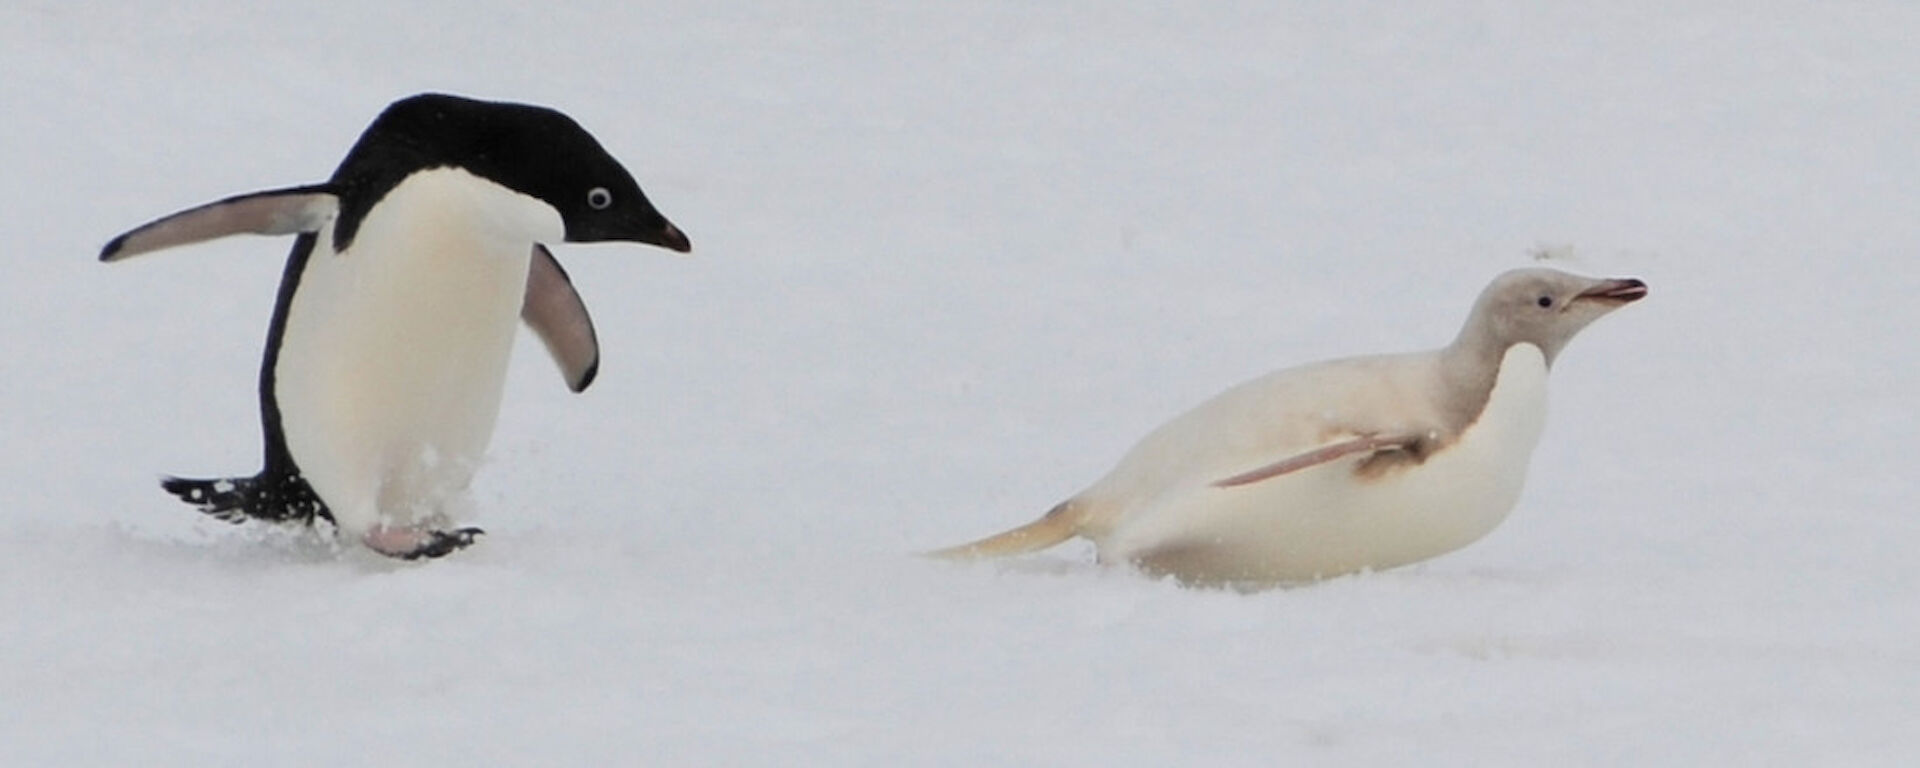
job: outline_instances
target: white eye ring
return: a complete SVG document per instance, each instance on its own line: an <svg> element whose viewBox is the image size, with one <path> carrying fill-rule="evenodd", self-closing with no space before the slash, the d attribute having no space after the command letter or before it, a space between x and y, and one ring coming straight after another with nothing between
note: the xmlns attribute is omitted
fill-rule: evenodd
<svg viewBox="0 0 1920 768"><path fill-rule="evenodd" d="M603 210L609 207L613 201L611 192L603 187L594 187L587 192L587 203L593 210Z"/></svg>

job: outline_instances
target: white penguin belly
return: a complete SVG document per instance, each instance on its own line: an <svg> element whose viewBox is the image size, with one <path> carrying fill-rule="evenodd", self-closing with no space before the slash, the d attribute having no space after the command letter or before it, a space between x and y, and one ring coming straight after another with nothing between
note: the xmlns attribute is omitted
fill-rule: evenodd
<svg viewBox="0 0 1920 768"><path fill-rule="evenodd" d="M1547 367L1539 348L1523 343L1507 350L1484 412L1457 439L1421 462L1369 478L1355 474L1358 458L1343 460L1241 487L1213 488L1214 478L1194 478L1194 485L1173 490L1122 520L1109 535L1096 542L1103 560L1129 560L1150 570L1202 582L1296 582L1417 562L1461 547L1484 536L1501 522L1517 502L1531 453L1545 424Z"/></svg>
<svg viewBox="0 0 1920 768"><path fill-rule="evenodd" d="M463 493L484 453L494 427L525 288L533 242L562 237L562 223L550 207L459 170L439 169L413 175L394 188L363 220L346 252L331 251L332 227L321 232L290 304L275 374L275 390L288 449L345 533L363 534L377 525L408 525L440 512L442 504Z"/></svg>

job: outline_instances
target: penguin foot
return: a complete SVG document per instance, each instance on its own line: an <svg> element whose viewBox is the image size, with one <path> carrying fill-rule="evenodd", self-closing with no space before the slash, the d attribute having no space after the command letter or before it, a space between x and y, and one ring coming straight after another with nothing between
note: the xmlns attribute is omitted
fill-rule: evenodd
<svg viewBox="0 0 1920 768"><path fill-rule="evenodd" d="M442 530L429 531L427 541L421 546L400 557L408 560L437 558L466 547L475 542L478 536L484 535L484 531L476 527L467 527L450 531Z"/></svg>
<svg viewBox="0 0 1920 768"><path fill-rule="evenodd" d="M478 528L470 527L451 530L434 530L415 528L393 528L381 526L363 536L362 541L371 549L381 554L399 559L412 560L438 558L471 545L484 531Z"/></svg>

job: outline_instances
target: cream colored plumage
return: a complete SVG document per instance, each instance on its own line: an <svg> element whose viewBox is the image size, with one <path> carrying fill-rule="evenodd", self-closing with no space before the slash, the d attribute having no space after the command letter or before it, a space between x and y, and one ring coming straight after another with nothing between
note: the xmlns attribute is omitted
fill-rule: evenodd
<svg viewBox="0 0 1920 768"><path fill-rule="evenodd" d="M1646 293L1640 280L1597 280L1546 269L1524 269L1501 274L1483 291L1459 336L1448 347L1419 353L1349 358L1282 370L1232 388L1149 433L1105 476L1033 523L993 537L934 553L952 559L1007 555L1043 549L1077 535L1094 541L1103 562L1125 562L1190 583L1260 585L1296 582L1417 562L1463 546L1490 532L1513 508L1545 419L1547 368L1569 339L1592 320Z"/></svg>

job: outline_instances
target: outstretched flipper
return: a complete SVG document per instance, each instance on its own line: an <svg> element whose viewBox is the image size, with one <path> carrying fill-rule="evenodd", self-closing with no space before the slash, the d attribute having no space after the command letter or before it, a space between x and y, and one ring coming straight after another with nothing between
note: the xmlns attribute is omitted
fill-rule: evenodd
<svg viewBox="0 0 1920 768"><path fill-rule="evenodd" d="M596 333L583 302L563 268L544 245L534 244L521 314L522 318L541 340L560 369L571 391L581 392L591 384L597 373L599 356Z"/></svg>
<svg viewBox="0 0 1920 768"><path fill-rule="evenodd" d="M236 524L252 519L281 523L313 524L317 518L333 523L333 517L325 504L301 476L268 471L251 478L193 479L169 477L162 480L163 488L208 515L227 522Z"/></svg>
<svg viewBox="0 0 1920 768"><path fill-rule="evenodd" d="M283 235L318 231L335 218L339 209L339 198L326 185L311 185L238 195L162 217L115 237L102 249L99 259L104 262L114 262L152 251L238 234Z"/></svg>
<svg viewBox="0 0 1920 768"><path fill-rule="evenodd" d="M1425 454L1421 447L1428 441L1427 436L1416 434L1395 435L1365 435L1334 443L1214 482L1213 487L1229 488L1253 484L1330 462L1358 453L1370 453L1377 457L1388 454L1401 454L1415 459Z"/></svg>

